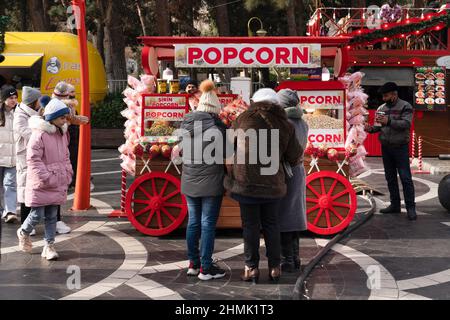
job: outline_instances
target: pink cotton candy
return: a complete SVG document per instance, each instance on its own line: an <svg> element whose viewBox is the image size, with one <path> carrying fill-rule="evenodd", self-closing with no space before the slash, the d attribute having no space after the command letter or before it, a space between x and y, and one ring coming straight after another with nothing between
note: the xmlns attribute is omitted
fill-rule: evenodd
<svg viewBox="0 0 450 320"><path fill-rule="evenodd" d="M353 117L349 120L350 125L358 125L364 123L364 116L360 115Z"/></svg>
<svg viewBox="0 0 450 320"><path fill-rule="evenodd" d="M136 90L138 86L142 84L138 79L132 76L128 76L128 85L132 88Z"/></svg>
<svg viewBox="0 0 450 320"><path fill-rule="evenodd" d="M150 75L141 75L140 78L142 83L147 87L149 92L151 93L155 93L156 91L156 80L154 76Z"/></svg>

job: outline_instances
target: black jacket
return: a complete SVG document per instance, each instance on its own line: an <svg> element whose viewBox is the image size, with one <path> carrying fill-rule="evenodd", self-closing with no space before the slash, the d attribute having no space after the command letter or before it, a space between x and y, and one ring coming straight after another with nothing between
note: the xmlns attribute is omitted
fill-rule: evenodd
<svg viewBox="0 0 450 320"><path fill-rule="evenodd" d="M379 107L377 111L383 111L389 118L388 124L382 127L374 126L369 129L369 133L373 133L380 132L379 139L382 145L389 146L397 146L409 144L410 140L410 133L413 117L413 108L409 103L401 99L398 99L394 106L387 103Z"/></svg>

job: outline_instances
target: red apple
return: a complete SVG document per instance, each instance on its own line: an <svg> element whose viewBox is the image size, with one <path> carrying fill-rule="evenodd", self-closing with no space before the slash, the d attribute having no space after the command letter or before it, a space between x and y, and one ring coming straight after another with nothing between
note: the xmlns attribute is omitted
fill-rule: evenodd
<svg viewBox="0 0 450 320"><path fill-rule="evenodd" d="M152 159L156 158L160 153L161 151L161 149L159 145L152 145L149 151L150 157Z"/></svg>
<svg viewBox="0 0 450 320"><path fill-rule="evenodd" d="M163 147L162 145L161 152L162 156L168 159L172 158L171 157L172 149L169 145L164 145Z"/></svg>

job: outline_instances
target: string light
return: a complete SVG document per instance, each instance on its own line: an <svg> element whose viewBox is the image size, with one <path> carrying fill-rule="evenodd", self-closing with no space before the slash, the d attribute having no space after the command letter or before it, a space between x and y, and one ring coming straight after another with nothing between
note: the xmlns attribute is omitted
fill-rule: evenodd
<svg viewBox="0 0 450 320"><path fill-rule="evenodd" d="M423 21L424 17L424 9L422 9L421 17L420 17Z"/></svg>
<svg viewBox="0 0 450 320"><path fill-rule="evenodd" d="M336 9L334 9L333 12L333 20L336 21Z"/></svg>

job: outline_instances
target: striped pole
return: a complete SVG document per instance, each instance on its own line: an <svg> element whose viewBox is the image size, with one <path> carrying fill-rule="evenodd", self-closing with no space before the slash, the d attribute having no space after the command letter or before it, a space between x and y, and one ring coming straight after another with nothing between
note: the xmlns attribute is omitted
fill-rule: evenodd
<svg viewBox="0 0 450 320"><path fill-rule="evenodd" d="M413 131L412 134L412 141L411 154L412 152L411 159L411 164L415 158L416 151L415 148L416 141L415 136L415 131Z"/></svg>
<svg viewBox="0 0 450 320"><path fill-rule="evenodd" d="M419 171L423 171L423 167L422 150L422 138L423 137L419 136L418 141L418 149L419 165Z"/></svg>
<svg viewBox="0 0 450 320"><path fill-rule="evenodd" d="M421 136L419 136L418 139L418 160L419 164L418 166L418 170L412 172L415 174L430 174L431 172L423 170L423 157L422 144L423 140Z"/></svg>
<svg viewBox="0 0 450 320"><path fill-rule="evenodd" d="M127 184L127 172L123 169L122 168L121 183L121 206L120 210L115 210L107 217L112 218L122 218L127 217L126 212L126 204Z"/></svg>

